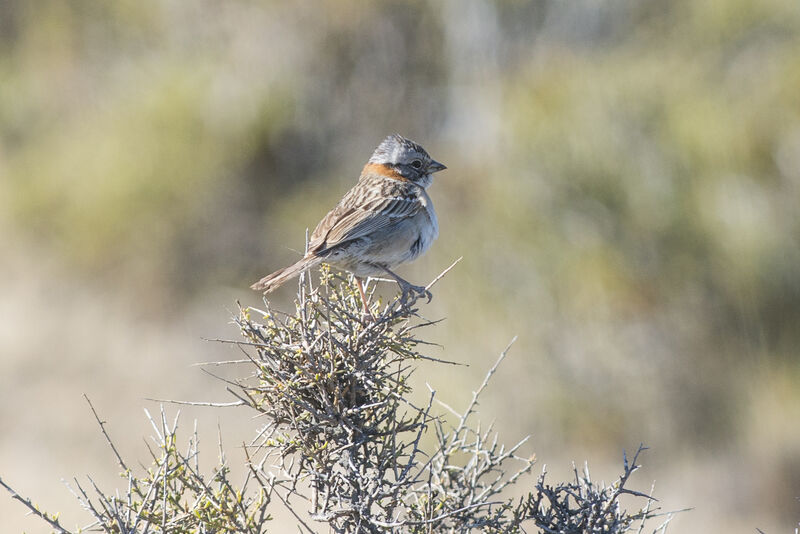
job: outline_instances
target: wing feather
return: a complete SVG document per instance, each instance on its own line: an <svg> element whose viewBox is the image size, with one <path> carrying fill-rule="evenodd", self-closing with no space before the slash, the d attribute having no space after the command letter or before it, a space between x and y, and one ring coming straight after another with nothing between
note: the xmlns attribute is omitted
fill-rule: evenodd
<svg viewBox="0 0 800 534"><path fill-rule="evenodd" d="M377 195L357 205L351 203L347 197L321 221L315 230L310 241L310 250L320 253L345 242L361 238L390 227L400 221L415 215L424 208L417 197L382 197Z"/></svg>

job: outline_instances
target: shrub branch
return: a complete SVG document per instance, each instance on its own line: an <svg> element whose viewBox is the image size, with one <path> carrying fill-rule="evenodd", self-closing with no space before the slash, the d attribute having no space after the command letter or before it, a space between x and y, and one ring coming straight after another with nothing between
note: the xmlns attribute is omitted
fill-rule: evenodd
<svg viewBox="0 0 800 534"><path fill-rule="evenodd" d="M158 418L145 411L153 427L155 448L149 447L152 463L135 471L123 460L92 403L86 400L127 481L123 494L105 492L88 477L88 487L76 480L74 493L95 522L83 529L110 533L265 533L275 504L289 509L301 531L315 532L315 527L338 533L372 533L392 531L415 533L522 532L525 524L544 533L609 533L644 532L645 523L658 515L653 496L627 488L644 448L640 446L630 462L623 454L623 473L609 486L592 481L587 465L568 482L549 485L544 469L527 493L520 486L530 480L536 455L524 452L528 438L506 447L492 425L484 426L477 420L479 400L515 341L503 350L462 412L438 400L433 387L420 406L411 401L411 377L423 359L426 365L451 365L455 363L424 354L430 344L421 337L423 331L440 323L420 316L417 300L381 299L375 292L375 282L367 285L370 314L362 313L361 298L351 279L322 267L319 284L306 275L300 279L294 314L275 311L265 299L263 309L240 306L234 322L244 339L215 341L235 345L242 355L239 359L204 364L203 370L215 377L206 367L222 365L236 366L239 379L219 379L236 400L228 403L178 402L195 406L233 407L252 410L263 422L251 442L243 445L246 473L242 484L233 483L219 431L219 463L210 475L201 472L196 428L183 451L178 448L178 415L170 423L162 406ZM46 515L0 480L0 484L59 533L69 533L54 516ZM629 513L623 507L623 499L644 499L644 505ZM455 266L457 261L426 286L430 288ZM665 532L670 516L652 532ZM518 498L507 496L509 488L518 487Z"/></svg>

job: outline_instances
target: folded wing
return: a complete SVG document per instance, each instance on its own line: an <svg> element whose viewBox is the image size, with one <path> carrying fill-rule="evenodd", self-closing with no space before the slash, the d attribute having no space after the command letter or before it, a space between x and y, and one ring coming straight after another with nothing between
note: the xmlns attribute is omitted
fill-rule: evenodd
<svg viewBox="0 0 800 534"><path fill-rule="evenodd" d="M369 235L376 232L390 228L401 221L414 216L424 208L417 197L384 197L377 196L358 203L347 202L351 199L346 198L320 222L310 238L309 251L318 254L322 254L334 247Z"/></svg>

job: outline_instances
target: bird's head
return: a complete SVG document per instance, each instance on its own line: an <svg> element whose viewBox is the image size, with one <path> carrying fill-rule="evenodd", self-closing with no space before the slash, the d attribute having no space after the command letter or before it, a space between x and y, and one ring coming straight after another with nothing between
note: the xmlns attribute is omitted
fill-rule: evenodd
<svg viewBox="0 0 800 534"><path fill-rule="evenodd" d="M428 187L432 181L432 174L439 171L446 169L446 166L431 158L424 148L418 144L397 134L393 134L384 139L375 150L368 163L385 165L409 180L423 187Z"/></svg>

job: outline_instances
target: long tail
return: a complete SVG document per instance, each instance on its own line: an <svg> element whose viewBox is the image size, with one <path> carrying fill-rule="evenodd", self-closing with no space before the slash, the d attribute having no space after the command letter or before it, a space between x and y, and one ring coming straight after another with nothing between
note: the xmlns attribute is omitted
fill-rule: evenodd
<svg viewBox="0 0 800 534"><path fill-rule="evenodd" d="M254 290L261 291L267 293L272 291L289 280L297 276L304 271L317 265L322 262L322 258L311 256L302 259L290 266L275 272L266 276L249 287Z"/></svg>

